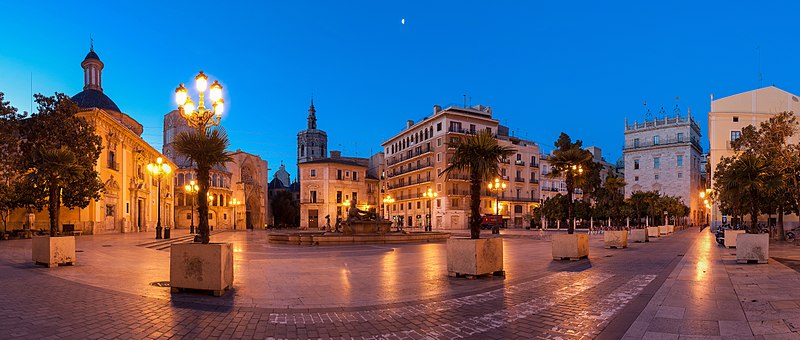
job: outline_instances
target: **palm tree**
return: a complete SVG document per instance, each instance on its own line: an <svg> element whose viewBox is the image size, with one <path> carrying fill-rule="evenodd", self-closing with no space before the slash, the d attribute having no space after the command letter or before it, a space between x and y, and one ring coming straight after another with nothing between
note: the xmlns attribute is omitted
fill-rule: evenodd
<svg viewBox="0 0 800 340"><path fill-rule="evenodd" d="M48 207L50 227L50 236L55 237L58 231L59 217L61 202L62 189L69 183L72 178L80 175L81 169L77 162L75 154L66 146L56 149L38 149L34 156L36 159L37 167L26 175L33 183L38 183L43 186L47 193L48 199Z"/></svg>
<svg viewBox="0 0 800 340"><path fill-rule="evenodd" d="M225 132L219 129L212 129L208 131L194 130L186 132L182 132L177 135L175 141L175 150L179 153L184 155L195 164L199 189L197 194L200 198L198 201L198 214L199 218L198 235L194 241L206 244L210 242L208 219L208 202L205 198L207 195L209 185L210 171L213 166L229 161L233 158L225 151L229 145L229 141Z"/></svg>
<svg viewBox="0 0 800 340"><path fill-rule="evenodd" d="M733 159L728 166L718 168L715 174L716 179L715 186L719 193L720 200L728 201L728 206L746 205L749 209L751 221L750 232L755 233L759 232L757 224L759 209L759 203L764 196L767 189L771 181L769 174L770 165L768 161L751 153L746 152Z"/></svg>
<svg viewBox="0 0 800 340"><path fill-rule="evenodd" d="M592 164L592 154L588 151L581 148L583 142L579 141L572 143L569 136L562 132L558 140L555 144L558 148L553 152L553 156L550 160L552 170L549 176L553 178L558 178L564 175L567 192L568 202L568 212L567 216L568 228L568 234L574 234L574 208L573 195L576 184L580 184L581 176L584 168L588 169Z"/></svg>
<svg viewBox="0 0 800 340"><path fill-rule="evenodd" d="M480 197L483 184L498 175L500 161L512 155L516 151L513 147L499 146L496 139L489 131L483 131L477 134L460 139L448 144L455 149L449 165L442 173L449 177L450 172L468 171L470 178L470 234L472 239L479 239L481 219L480 210Z"/></svg>

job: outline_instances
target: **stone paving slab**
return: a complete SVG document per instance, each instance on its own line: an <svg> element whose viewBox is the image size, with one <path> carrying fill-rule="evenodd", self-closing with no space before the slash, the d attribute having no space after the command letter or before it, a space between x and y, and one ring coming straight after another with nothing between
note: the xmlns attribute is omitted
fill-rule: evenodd
<svg viewBox="0 0 800 340"><path fill-rule="evenodd" d="M147 235L114 235L79 237L79 266L49 270L31 265L24 240L0 243L0 338L261 338L302 339L310 338L419 339L475 338L578 339L601 337L610 324L630 325L634 320L626 310L636 305L645 306L658 289L698 235L687 231L647 244L638 244L624 250L604 250L601 235L592 235L590 259L576 262L550 260L548 241L522 238L505 239L507 277L475 280L449 278L445 273L443 244L341 247L277 247L266 244L264 233L235 232L218 234L215 239L234 242L237 277L233 291L220 298L189 294L168 294L168 289L151 286L147 283L165 279L168 252L136 246L149 240ZM712 327L689 320L686 327L703 327L704 334L716 332ZM662 311L661 318L677 320L676 309Z"/></svg>

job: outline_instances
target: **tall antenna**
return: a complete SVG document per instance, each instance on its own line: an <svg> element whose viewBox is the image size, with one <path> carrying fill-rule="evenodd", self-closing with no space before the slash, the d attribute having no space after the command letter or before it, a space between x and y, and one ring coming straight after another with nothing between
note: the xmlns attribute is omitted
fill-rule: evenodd
<svg viewBox="0 0 800 340"><path fill-rule="evenodd" d="M762 88L762 80L763 80L761 68L761 49L759 44L756 48L757 52L757 56L758 74L758 79L759 85L758 83L758 88Z"/></svg>
<svg viewBox="0 0 800 340"><path fill-rule="evenodd" d="M465 94L463 95L464 101L464 108L468 107L466 106L467 102L467 98L466 100L467 95Z"/></svg>
<svg viewBox="0 0 800 340"><path fill-rule="evenodd" d="M33 82L32 71L30 74L30 109L29 114L31 114L33 113L32 109L33 103L33 89L32 91L33 86Z"/></svg>

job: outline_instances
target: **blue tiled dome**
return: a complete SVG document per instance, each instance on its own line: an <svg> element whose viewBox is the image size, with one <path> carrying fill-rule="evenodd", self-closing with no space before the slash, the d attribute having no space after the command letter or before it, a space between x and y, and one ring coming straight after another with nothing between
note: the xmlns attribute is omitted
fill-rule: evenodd
<svg viewBox="0 0 800 340"><path fill-rule="evenodd" d="M106 95L100 91L92 89L87 89L75 95L71 98L80 108L97 108L116 111L117 112L122 112L114 102ZM90 52L92 55L94 52Z"/></svg>

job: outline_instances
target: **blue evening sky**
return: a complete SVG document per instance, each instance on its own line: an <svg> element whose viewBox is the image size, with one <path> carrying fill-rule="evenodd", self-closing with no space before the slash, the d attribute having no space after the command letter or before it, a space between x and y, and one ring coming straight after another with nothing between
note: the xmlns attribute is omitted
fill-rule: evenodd
<svg viewBox="0 0 800 340"><path fill-rule="evenodd" d="M382 141L400 131L408 118L416 121L430 113L434 104L462 103L465 93L473 103L492 106L495 117L518 135L538 142L548 152L561 130L600 148L612 163L620 156L625 118L641 121L645 117L644 100L655 116L662 108L672 116L676 102L684 115L689 105L702 128L705 140L710 93L720 97L774 84L789 92L800 93L797 30L800 13L799 2L711 2L633 1L629 2L513 1L260 1L256 2L108 1L86 2L60 1L7 1L2 4L0 55L0 89L14 105L29 111L32 74L34 93L64 92L72 96L83 89L81 62L89 49L89 35L93 35L95 50L105 64L103 88L122 110L145 126L144 138L160 150L163 115L173 109L173 89L181 82L190 82L200 69L225 85L228 110L223 120L234 148L257 154L268 160L273 173L283 160L294 175L296 156L296 133L306 127L306 111L313 92L320 127L329 134L329 149L364 157L379 150Z"/></svg>

